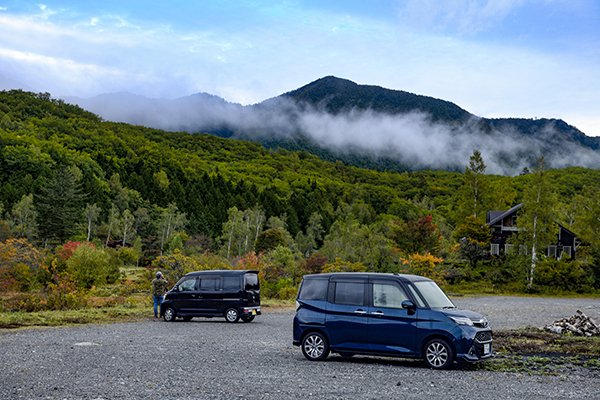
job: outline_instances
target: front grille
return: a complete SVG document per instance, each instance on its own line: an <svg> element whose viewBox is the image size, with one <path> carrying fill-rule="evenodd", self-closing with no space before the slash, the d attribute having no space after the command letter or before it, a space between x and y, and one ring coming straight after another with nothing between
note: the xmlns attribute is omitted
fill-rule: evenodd
<svg viewBox="0 0 600 400"><path fill-rule="evenodd" d="M475 340L480 343L488 342L492 340L492 332L490 331L480 331L482 332L478 332L475 337Z"/></svg>
<svg viewBox="0 0 600 400"><path fill-rule="evenodd" d="M474 326L476 327L483 328L487 328L489 323L488 322L487 320L483 319L479 321L473 321Z"/></svg>

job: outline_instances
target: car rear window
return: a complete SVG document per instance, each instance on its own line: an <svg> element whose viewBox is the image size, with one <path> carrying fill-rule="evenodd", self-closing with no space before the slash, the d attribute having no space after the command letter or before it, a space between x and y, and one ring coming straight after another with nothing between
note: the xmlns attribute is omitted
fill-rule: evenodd
<svg viewBox="0 0 600 400"><path fill-rule="evenodd" d="M336 304L349 305L364 305L364 296L365 284L361 282L360 283L348 282L336 282L335 288L335 292L334 301Z"/></svg>
<svg viewBox="0 0 600 400"><path fill-rule="evenodd" d="M258 275L255 273L248 273L246 274L245 275L245 290L259 290L259 282Z"/></svg>
<svg viewBox="0 0 600 400"><path fill-rule="evenodd" d="M299 299L304 300L327 300L327 292L329 281L326 279L304 279L299 295Z"/></svg>

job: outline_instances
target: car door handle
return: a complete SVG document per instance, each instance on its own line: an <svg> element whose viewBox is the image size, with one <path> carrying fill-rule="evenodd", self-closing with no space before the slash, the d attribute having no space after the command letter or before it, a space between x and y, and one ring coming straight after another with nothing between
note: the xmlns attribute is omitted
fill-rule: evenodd
<svg viewBox="0 0 600 400"><path fill-rule="evenodd" d="M371 315L378 316L383 316L384 314L383 312L379 311L378 311L371 312Z"/></svg>
<svg viewBox="0 0 600 400"><path fill-rule="evenodd" d="M355 310L354 313L356 314L363 315L367 313L366 311L359 309L357 310Z"/></svg>

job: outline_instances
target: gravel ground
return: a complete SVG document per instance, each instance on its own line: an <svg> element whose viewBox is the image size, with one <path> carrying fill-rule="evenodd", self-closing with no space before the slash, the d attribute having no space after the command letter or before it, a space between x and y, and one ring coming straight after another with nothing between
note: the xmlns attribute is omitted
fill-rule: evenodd
<svg viewBox="0 0 600 400"><path fill-rule="evenodd" d="M351 398L356 399L449 399L598 399L600 391L600 373L578 368L555 376L492 372L469 369L434 371L427 369L420 361L356 357L348 362L334 355L324 362L310 362L305 360L299 349L291 345L292 312L271 313L267 313L249 324L226 324L223 319L195 319L191 322L166 323L159 321L12 331L5 331L0 334L0 360L5 370L0 381L0 399L296 399L300 398L331 399ZM573 314L577 308L599 320L600 300L566 299L539 299L503 297L455 298L457 304L486 314L495 328L519 327L529 325L540 326Z"/></svg>

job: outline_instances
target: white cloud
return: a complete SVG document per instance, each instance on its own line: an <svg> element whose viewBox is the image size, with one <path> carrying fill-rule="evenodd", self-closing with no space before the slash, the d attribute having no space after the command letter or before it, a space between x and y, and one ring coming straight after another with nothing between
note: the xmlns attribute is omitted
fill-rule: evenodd
<svg viewBox="0 0 600 400"><path fill-rule="evenodd" d="M409 0L400 7L398 13L400 22L424 30L430 30L455 32L461 34L472 34L485 31L498 24L503 20L515 9L523 5L524 0L446 0L442 1L434 0Z"/></svg>
<svg viewBox="0 0 600 400"><path fill-rule="evenodd" d="M593 104L600 104L600 80L594 59L572 59L513 46L475 42L470 35L500 23L523 3L519 0L487 1L458 0L453 1L408 1L401 11L399 24L364 18L303 11L288 19L278 17L268 25L247 26L245 30L209 29L203 26L183 30L176 25L145 23L118 15L88 15L62 20L63 11L54 11L47 8L36 14L21 16L2 13L0 18L0 67L10 67L15 79L40 90L51 88L53 94L89 96L104 92L128 91L155 97L175 97L202 91L221 96L231 101L249 104L273 97L326 75L334 75L367 84L373 84L449 100L480 116L557 117L580 115L579 120L591 119ZM62 65L74 72L65 75ZM435 25L444 29L425 31ZM424 30L414 27L423 24Z"/></svg>

